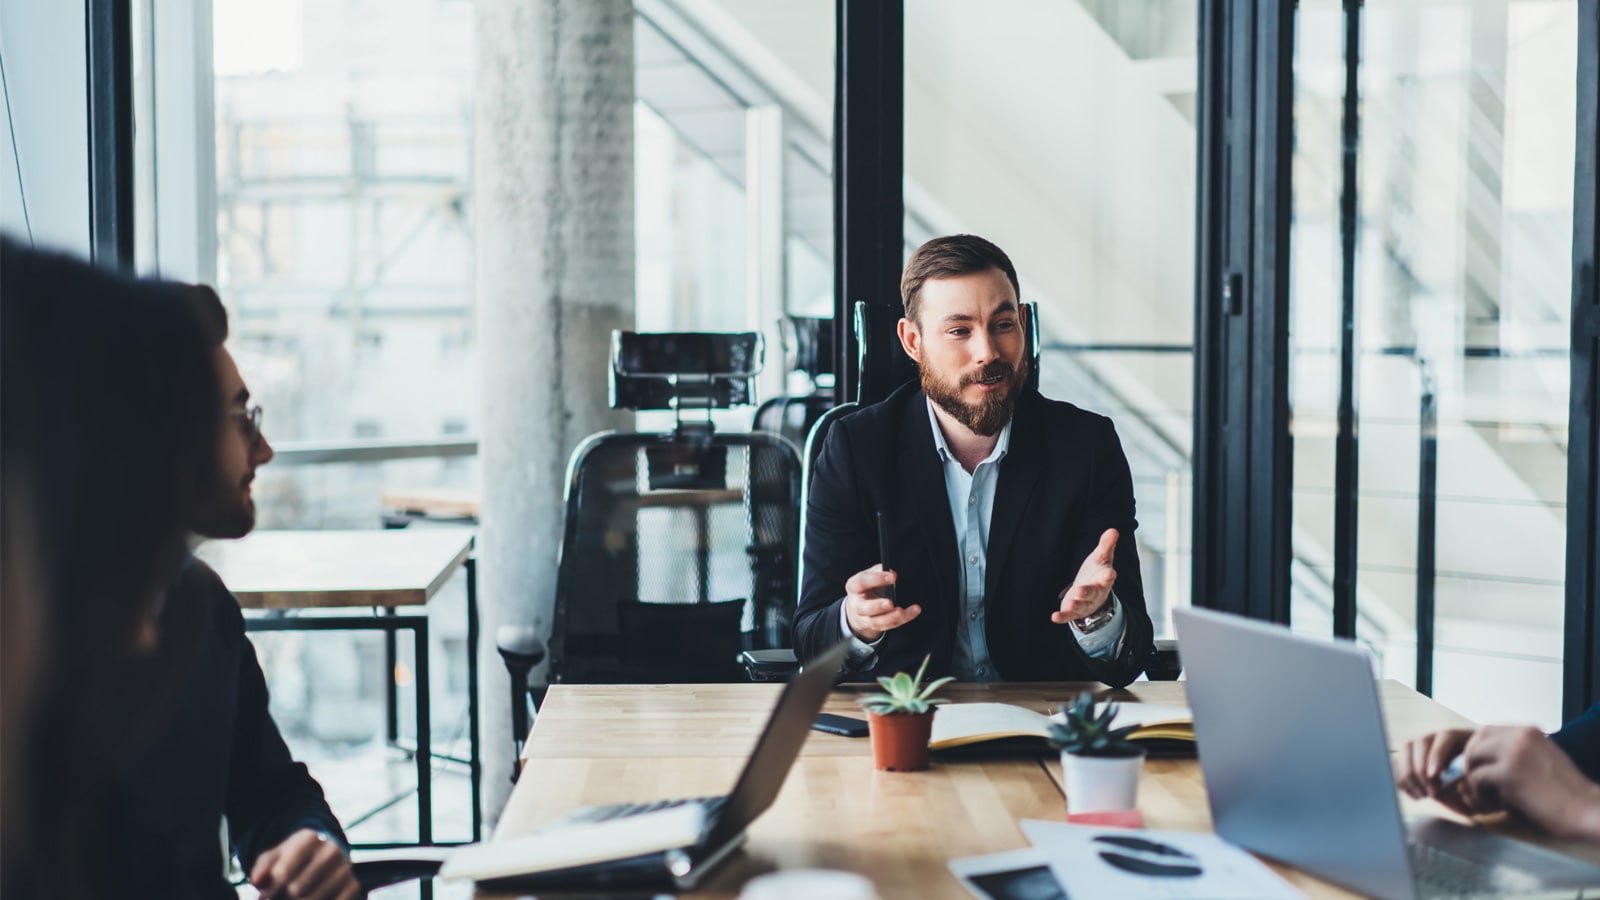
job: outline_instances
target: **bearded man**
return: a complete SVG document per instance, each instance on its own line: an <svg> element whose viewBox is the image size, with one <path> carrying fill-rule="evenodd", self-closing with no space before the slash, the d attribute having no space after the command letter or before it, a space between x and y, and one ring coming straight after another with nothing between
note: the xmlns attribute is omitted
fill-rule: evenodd
<svg viewBox="0 0 1600 900"><path fill-rule="evenodd" d="M901 281L904 315L897 328L903 349L918 365L921 376L878 403L841 418L828 433L810 486L795 644L801 660L811 660L845 636L852 640L849 670L867 676L914 670L929 655L929 672L968 681L1100 681L1120 688L1135 679L1153 650L1153 628L1145 606L1135 541L1135 504L1129 467L1111 420L1028 389L1018 281L1013 264L1001 249L977 235L956 235L932 239L911 255Z"/></svg>

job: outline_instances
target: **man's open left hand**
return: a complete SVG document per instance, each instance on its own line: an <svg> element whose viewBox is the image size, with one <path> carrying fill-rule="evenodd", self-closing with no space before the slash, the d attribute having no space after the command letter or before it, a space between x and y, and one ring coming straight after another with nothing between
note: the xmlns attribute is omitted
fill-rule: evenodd
<svg viewBox="0 0 1600 900"><path fill-rule="evenodd" d="M1108 529L1103 534L1098 545L1083 563L1074 582L1061 596L1059 610L1050 616L1053 623L1064 624L1084 618L1099 610L1110 598L1117 574L1114 567L1114 552L1119 536L1117 529Z"/></svg>
<svg viewBox="0 0 1600 900"><path fill-rule="evenodd" d="M301 829L258 857L251 871L250 880L264 898L291 900L356 900L363 892L343 849L338 843L311 829Z"/></svg>

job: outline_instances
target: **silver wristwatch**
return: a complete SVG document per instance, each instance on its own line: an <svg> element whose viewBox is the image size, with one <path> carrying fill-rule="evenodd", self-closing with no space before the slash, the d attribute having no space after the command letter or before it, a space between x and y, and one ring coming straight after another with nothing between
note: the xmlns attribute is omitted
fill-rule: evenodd
<svg viewBox="0 0 1600 900"><path fill-rule="evenodd" d="M1099 609L1087 616L1073 621L1074 627L1081 633L1086 635L1096 632L1111 622L1115 618L1114 599L1108 598L1106 603L1102 605Z"/></svg>

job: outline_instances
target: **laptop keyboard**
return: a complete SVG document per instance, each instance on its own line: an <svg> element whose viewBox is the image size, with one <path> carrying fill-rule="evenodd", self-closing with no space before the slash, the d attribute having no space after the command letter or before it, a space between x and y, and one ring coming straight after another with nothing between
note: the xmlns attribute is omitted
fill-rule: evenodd
<svg viewBox="0 0 1600 900"><path fill-rule="evenodd" d="M1489 865L1454 854L1433 845L1417 842L1407 842L1417 884L1425 898L1495 896L1538 891L1542 884L1541 880L1528 871L1503 865Z"/></svg>
<svg viewBox="0 0 1600 900"><path fill-rule="evenodd" d="M714 820L728 800L727 796L717 796L656 801L648 803L628 803L603 805L584 808L576 811L565 819L570 822L584 822L588 823L606 821L690 805L699 805L703 807L708 821Z"/></svg>

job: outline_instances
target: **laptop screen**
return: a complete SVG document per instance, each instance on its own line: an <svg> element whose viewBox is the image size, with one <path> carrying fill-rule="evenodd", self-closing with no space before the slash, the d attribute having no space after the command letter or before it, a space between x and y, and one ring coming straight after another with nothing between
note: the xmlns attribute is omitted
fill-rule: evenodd
<svg viewBox="0 0 1600 900"><path fill-rule="evenodd" d="M1293 635L1286 628L1204 610L1174 609L1202 769L1217 834L1229 841L1373 896L1412 897L1411 873L1370 656L1354 645Z"/></svg>
<svg viewBox="0 0 1600 900"><path fill-rule="evenodd" d="M789 771L803 746L840 670L849 642L843 641L805 667L803 671L786 685L711 835L712 844L740 833L774 802Z"/></svg>

